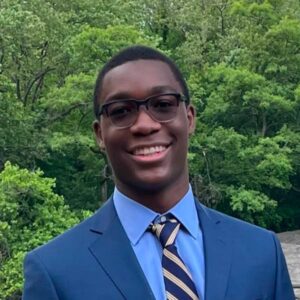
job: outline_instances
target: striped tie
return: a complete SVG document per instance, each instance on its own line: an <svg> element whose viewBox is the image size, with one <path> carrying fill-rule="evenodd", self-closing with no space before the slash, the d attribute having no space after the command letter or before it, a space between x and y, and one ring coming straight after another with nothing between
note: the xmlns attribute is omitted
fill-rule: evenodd
<svg viewBox="0 0 300 300"><path fill-rule="evenodd" d="M180 223L176 219L172 218L162 223L155 224L151 224L151 229L156 235L162 245L163 249L162 264L164 280L165 284L166 294L168 300L198 300L199 298L191 275L184 264L177 251L175 244L175 240L180 228Z"/></svg>

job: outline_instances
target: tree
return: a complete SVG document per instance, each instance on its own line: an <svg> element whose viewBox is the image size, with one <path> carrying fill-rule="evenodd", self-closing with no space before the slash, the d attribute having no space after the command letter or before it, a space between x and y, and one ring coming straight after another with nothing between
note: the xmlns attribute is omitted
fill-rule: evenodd
<svg viewBox="0 0 300 300"><path fill-rule="evenodd" d="M36 113L27 108L25 108L19 100L15 96L15 84L10 81L6 76L0 74L0 129L0 170L2 170L6 161L11 160L25 167L26 166L35 167L37 159L44 159L46 155L43 133L42 131L37 131L35 125Z"/></svg>
<svg viewBox="0 0 300 300"><path fill-rule="evenodd" d="M63 197L54 193L55 180L48 178L43 178L43 172L39 170L32 172L22 169L7 162L4 169L0 174L0 259L1 263L0 274L0 293L2 297L8 297L11 299L18 296L22 287L22 262L26 252L44 243L78 222L83 216L87 216L89 212L83 212L80 217L76 216L64 203Z"/></svg>
<svg viewBox="0 0 300 300"><path fill-rule="evenodd" d="M185 63L190 66L189 79L193 99L198 111L199 128L191 144L190 160L192 165L191 174L194 184L208 203L234 215L277 230L286 226L290 228L299 222L295 214L298 206L297 199L299 195L298 183L299 179L298 147L299 124L298 69L299 49L298 45L300 40L298 27L297 10L293 11L282 1L229 1L224 11L227 18L224 34L206 40L206 44L200 43L196 33L178 49L179 53L185 53L187 58ZM269 218L266 202L272 206L275 218ZM207 57L202 52L213 45L218 45L219 49L211 48ZM245 203L240 195L250 200L252 207L244 205ZM292 6L297 8L296 1L291 1ZM200 20L195 26L200 26ZM255 205L257 212L252 209ZM286 210L292 205L293 209ZM265 207L260 213L261 207Z"/></svg>
<svg viewBox="0 0 300 300"><path fill-rule="evenodd" d="M1 2L0 11L0 50L1 72L11 80L15 86L15 93L17 98L24 106L28 106L32 108L49 84L54 80L61 80L60 74L64 74L63 63L64 65L64 58L60 49L68 31L62 15L51 7L49 2L44 3L34 0L29 1L5 0Z"/></svg>
<svg viewBox="0 0 300 300"><path fill-rule="evenodd" d="M280 85L268 80L261 75L250 71L244 68L234 68L226 67L223 63L207 70L205 77L208 81L206 91L207 94L205 110L202 115L203 122L208 123L212 125L218 122L229 127L233 127L238 131L242 133L255 134L263 136L272 135L280 129L285 124L294 123L296 114L297 104L294 100L294 96L290 99L286 97L284 90Z"/></svg>

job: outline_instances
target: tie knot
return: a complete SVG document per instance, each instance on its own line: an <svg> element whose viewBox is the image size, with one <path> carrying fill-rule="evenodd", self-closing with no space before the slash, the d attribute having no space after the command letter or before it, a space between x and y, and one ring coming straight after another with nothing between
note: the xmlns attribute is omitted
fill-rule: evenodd
<svg viewBox="0 0 300 300"><path fill-rule="evenodd" d="M177 219L173 218L169 219L164 222L151 225L151 231L156 234L157 237L162 245L163 248L174 244L177 235L179 231L180 225L180 224Z"/></svg>

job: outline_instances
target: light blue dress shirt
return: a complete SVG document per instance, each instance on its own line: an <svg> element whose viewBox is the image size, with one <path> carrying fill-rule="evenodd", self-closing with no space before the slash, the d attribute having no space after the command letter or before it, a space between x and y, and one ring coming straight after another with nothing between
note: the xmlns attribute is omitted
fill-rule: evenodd
<svg viewBox="0 0 300 300"><path fill-rule="evenodd" d="M159 219L161 215L127 197L115 188L113 196L114 204L121 223L125 230L141 267L157 300L166 300L164 283L161 263L162 255L162 248L160 243L153 233L147 231L149 224L155 220ZM203 238L195 205L194 197L190 185L189 189L185 196L171 209L166 213L171 213L183 224L185 229L180 229L176 239L176 244L178 252L191 274L196 286L200 299L204 299L204 295L205 277L204 279L205 270L203 244Z"/></svg>

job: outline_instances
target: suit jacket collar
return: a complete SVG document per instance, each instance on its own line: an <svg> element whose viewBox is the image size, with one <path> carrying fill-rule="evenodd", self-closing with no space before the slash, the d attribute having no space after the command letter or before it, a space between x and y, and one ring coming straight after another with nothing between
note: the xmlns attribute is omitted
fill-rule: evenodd
<svg viewBox="0 0 300 300"><path fill-rule="evenodd" d="M155 299L151 289L140 266L126 234L120 222L115 210L112 199L109 199L105 205L98 211L94 217L94 222L90 230L100 235L90 246L89 249L99 264L112 280L117 288L126 299ZM205 264L205 299L224 299L226 291L231 263L232 255L232 249L230 240L217 214L213 213L196 199L196 205L200 224L203 235Z"/></svg>
<svg viewBox="0 0 300 300"><path fill-rule="evenodd" d="M90 245L89 249L99 264L108 275L114 283L116 287L124 297L126 299L150 299L155 300L154 296L136 257L129 240L118 218L112 201L109 199L107 203L96 213L91 230L100 236Z"/></svg>

